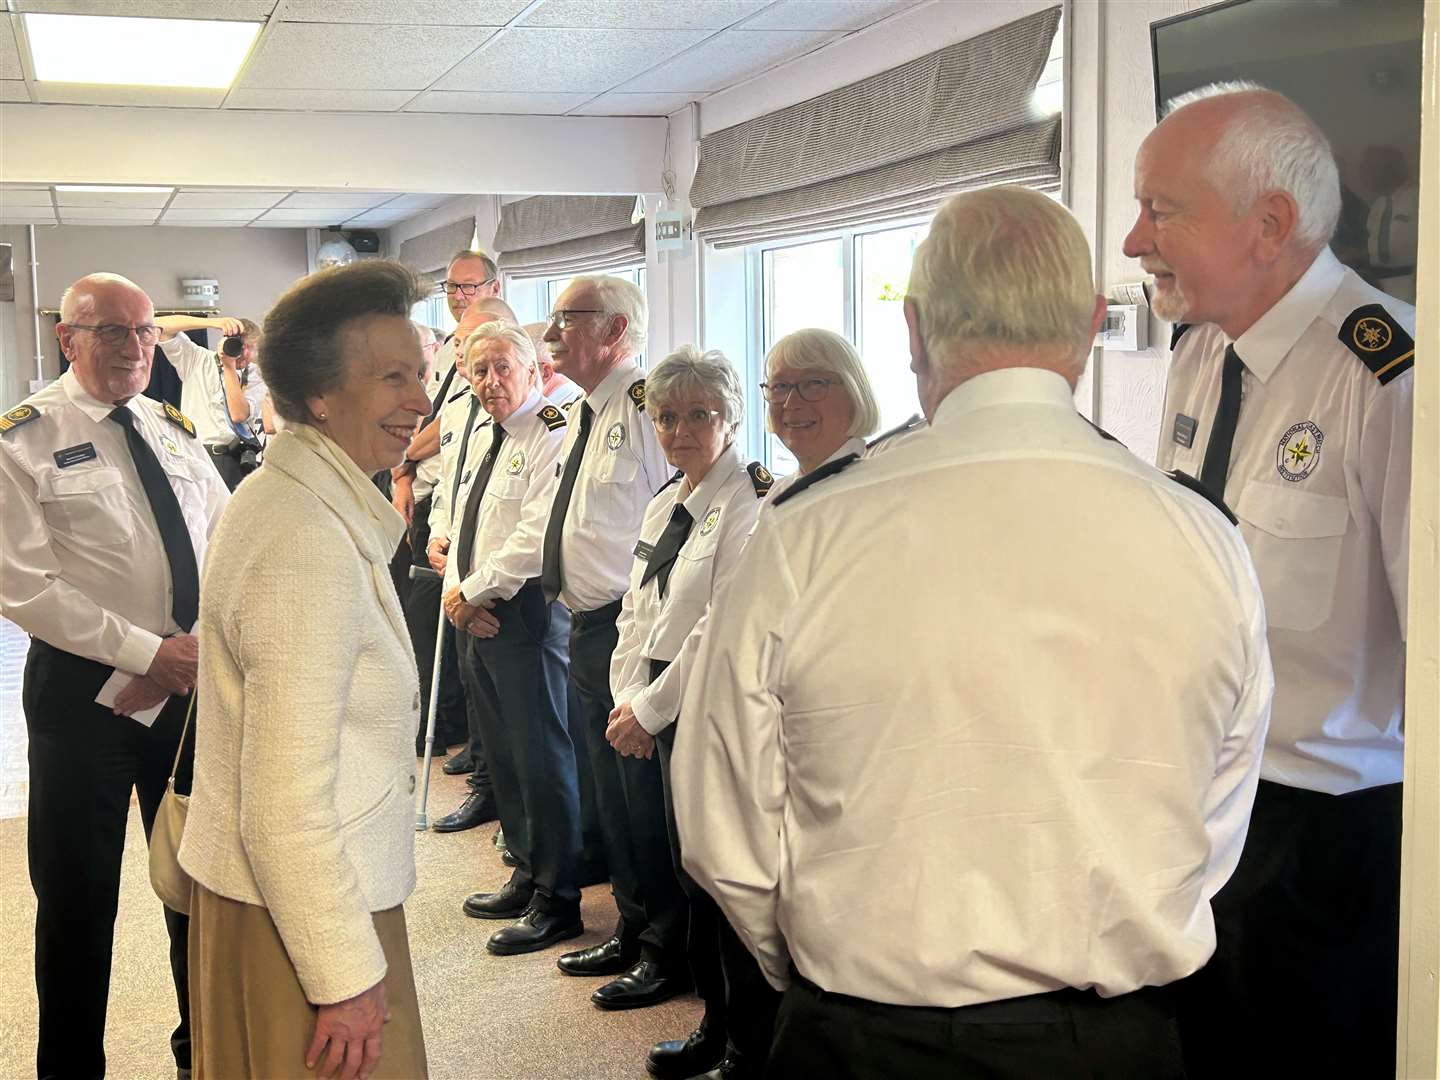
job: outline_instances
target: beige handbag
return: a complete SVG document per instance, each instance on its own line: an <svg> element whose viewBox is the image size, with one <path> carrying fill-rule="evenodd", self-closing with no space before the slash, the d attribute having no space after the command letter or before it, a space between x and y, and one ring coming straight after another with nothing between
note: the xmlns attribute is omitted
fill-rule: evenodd
<svg viewBox="0 0 1440 1080"><path fill-rule="evenodd" d="M189 915L192 880L178 862L178 851L182 840L188 809L189 797L175 792L175 778L190 724L194 714L196 694L192 692L179 746L166 789L158 807L149 842L149 871L152 888L166 906L181 914Z"/></svg>

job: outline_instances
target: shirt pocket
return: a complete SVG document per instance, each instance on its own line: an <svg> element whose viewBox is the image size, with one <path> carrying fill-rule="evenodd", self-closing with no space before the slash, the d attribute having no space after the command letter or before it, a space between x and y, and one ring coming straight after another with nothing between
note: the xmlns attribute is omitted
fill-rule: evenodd
<svg viewBox="0 0 1440 1080"><path fill-rule="evenodd" d="M596 482L588 491L586 514L602 525L612 525L634 535L637 497L629 489L634 485L640 462L621 451L611 451L597 468L595 475ZM648 499L648 495L639 500L641 507Z"/></svg>
<svg viewBox="0 0 1440 1080"><path fill-rule="evenodd" d="M208 517L206 510L206 487L207 473L216 473L215 468L208 462L182 460L166 455L161 460L162 468L178 501L188 528L197 522L201 523L199 531L202 536L205 532L205 523Z"/></svg>
<svg viewBox="0 0 1440 1080"><path fill-rule="evenodd" d="M1344 539L1351 518L1346 498L1290 490L1252 481L1245 486L1234 509L1250 549L1262 588L1268 626L1305 632L1316 629L1328 619L1332 609Z"/></svg>
<svg viewBox="0 0 1440 1080"><path fill-rule="evenodd" d="M47 495L41 498L47 522L63 537L86 546L113 547L128 544L133 534L133 511L125 490L123 474L116 467L102 466L84 470L59 473L52 478Z"/></svg>

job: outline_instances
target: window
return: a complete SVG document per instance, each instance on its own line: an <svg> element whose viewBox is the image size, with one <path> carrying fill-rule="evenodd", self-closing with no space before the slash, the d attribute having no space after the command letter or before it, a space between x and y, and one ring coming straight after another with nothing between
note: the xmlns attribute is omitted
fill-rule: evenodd
<svg viewBox="0 0 1440 1080"><path fill-rule="evenodd" d="M543 311L537 314L536 321L547 318L554 309L558 298L576 277L586 275L572 275L574 276L547 279L544 283L545 289L544 294L546 302ZM620 269L602 272L607 276L620 277L633 283L644 293L645 287L645 270L643 265L628 269Z"/></svg>
<svg viewBox="0 0 1440 1080"><path fill-rule="evenodd" d="M436 292L414 306L411 311L412 320L431 327L442 335L447 334L455 328L456 320L451 316L444 292L437 287Z"/></svg>

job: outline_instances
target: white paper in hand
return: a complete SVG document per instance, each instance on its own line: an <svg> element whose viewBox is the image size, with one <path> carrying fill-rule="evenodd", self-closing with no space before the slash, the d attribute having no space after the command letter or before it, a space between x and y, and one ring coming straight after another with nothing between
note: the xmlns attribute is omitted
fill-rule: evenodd
<svg viewBox="0 0 1440 1080"><path fill-rule="evenodd" d="M134 675L117 669L101 688L95 700L99 704L112 708L119 693L134 679ZM129 717L147 727L151 726L169 700L168 696L163 701L151 708L134 713Z"/></svg>

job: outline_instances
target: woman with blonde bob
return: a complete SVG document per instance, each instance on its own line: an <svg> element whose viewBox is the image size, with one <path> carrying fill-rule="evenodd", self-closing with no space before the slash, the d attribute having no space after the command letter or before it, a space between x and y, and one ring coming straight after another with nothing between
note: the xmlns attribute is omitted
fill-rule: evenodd
<svg viewBox="0 0 1440 1080"><path fill-rule="evenodd" d="M844 457L865 453L865 439L879 427L879 408L859 355L847 339L827 329L807 328L787 334L774 344L766 359L767 380L760 385L768 405L767 424L799 462L798 472L776 482L770 493L770 502L798 479L817 468Z"/></svg>

